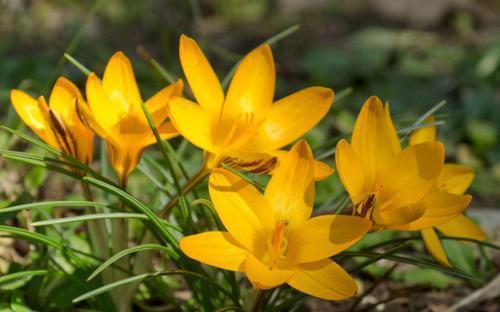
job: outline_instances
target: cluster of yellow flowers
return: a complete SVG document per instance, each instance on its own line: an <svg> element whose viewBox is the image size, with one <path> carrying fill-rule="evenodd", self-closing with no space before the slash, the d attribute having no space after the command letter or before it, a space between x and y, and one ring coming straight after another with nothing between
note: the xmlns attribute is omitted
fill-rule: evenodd
<svg viewBox="0 0 500 312"><path fill-rule="evenodd" d="M431 126L417 130L411 135L408 147L403 148L392 121L388 104L383 105L377 97L371 97L365 103L356 121L350 143L343 139L337 144L335 162L340 179L352 201L352 215L324 215L311 217L315 195L315 183L333 174L334 170L324 163L314 159L310 147L301 139L288 152L281 149L295 141L318 123L329 112L335 94L330 88L310 87L273 102L275 85L275 72L273 56L269 45L264 44L252 51L240 62L226 94L211 66L196 42L183 35L180 40L180 62L196 103L184 97L182 79L166 87L144 103L163 140L180 135L205 152L204 172L209 175L209 192L216 211L227 231L212 231L186 237L180 241L180 247L186 255L201 262L227 270L244 272L255 287L265 290L286 283L302 292L325 299L340 300L354 295L358 289L352 277L330 258L354 244L368 232L389 229L405 231L419 230L430 253L442 264L450 266L435 229L446 235L484 240L485 233L462 214L471 201L471 195L463 195L475 175L470 168L455 164L445 164L444 145L436 140L436 128ZM86 85L86 101L75 85L65 78L58 78L47 105L44 96L35 99L20 90L11 90L11 100L19 116L45 142L87 164L92 161L94 133L106 142L110 161L117 174L120 185L125 186L129 175L136 166L144 148L156 142L142 107L142 100L129 59L119 51L108 62L102 80L94 73L89 75ZM221 168L221 164L255 173L272 175L264 194L240 176Z"/></svg>

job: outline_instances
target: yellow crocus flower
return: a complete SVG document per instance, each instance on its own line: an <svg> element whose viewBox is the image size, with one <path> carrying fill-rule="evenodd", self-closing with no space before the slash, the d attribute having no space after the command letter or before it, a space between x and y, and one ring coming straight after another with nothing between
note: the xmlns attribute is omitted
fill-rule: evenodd
<svg viewBox="0 0 500 312"><path fill-rule="evenodd" d="M436 229L448 236L468 238L484 241L487 237L486 233L477 225L463 214L459 215L445 223L432 227L422 229L421 234L427 249L434 257L440 263L447 266L451 266L444 250L436 233ZM450 163L446 163L436 181L435 190L459 195L464 193L470 185L474 177L474 170L467 166ZM425 142L432 142L436 140L436 126L427 127L419 129L413 132L410 138L410 145L414 145ZM432 116L426 121L430 122L434 121L434 117Z"/></svg>
<svg viewBox="0 0 500 312"><path fill-rule="evenodd" d="M279 149L296 140L319 122L326 114L332 105L334 93L331 89L319 87L310 87L283 98L273 103L275 84L275 70L272 52L269 45L263 44L246 55L238 66L226 95L214 71L196 42L183 34L180 39L180 59L183 70L192 92L198 104L181 97L174 98L169 102L170 118L180 133L193 144L206 151L206 165L208 169L218 167L222 162L236 168L258 173L268 173L279 164L278 159L287 154ZM328 165L315 161L316 175L318 179L327 177L333 172Z"/></svg>
<svg viewBox="0 0 500 312"><path fill-rule="evenodd" d="M122 186L126 184L127 177L137 164L144 148L156 142L141 105L142 99L136 81L132 66L128 58L121 52L117 52L111 58L106 66L102 81L93 72L89 75L86 85L86 92L88 104L79 101L77 107L80 118L88 127L105 140L110 161L118 176L119 182ZM180 80L161 90L145 102L145 104L162 139L169 139L179 134L170 122L165 122L168 117L167 103L171 97L181 95L183 86L182 81Z"/></svg>
<svg viewBox="0 0 500 312"><path fill-rule="evenodd" d="M442 170L444 162L444 147L442 143L433 141L416 144L403 149L391 118L388 105L384 106L377 97L370 97L365 103L356 121L350 145L346 140L342 140L337 144L335 160L341 181L349 194L353 203L353 213L369 219L373 222L372 229L418 230L442 224L460 214L468 205L471 199L470 195L461 195L438 191L434 189L438 177Z"/></svg>
<svg viewBox="0 0 500 312"><path fill-rule="evenodd" d="M76 101L84 102L82 95L77 87L69 80L61 76L56 82L53 88L47 105L44 95L35 99L23 91L13 89L10 94L11 101L17 113L23 121L26 124L45 142L56 149L74 157L84 164L90 163L93 157L93 133L85 127L79 119L76 112Z"/></svg>
<svg viewBox="0 0 500 312"><path fill-rule="evenodd" d="M329 258L354 244L366 233L370 226L370 222L360 217L336 215L324 215L311 218L315 189L314 185L312 152L306 142L302 140L295 144L289 155L276 170L263 194L246 181L227 170L218 168L213 170L209 182L209 192L216 211L227 231L213 231L185 237L180 242L180 247L186 255L201 262L220 268L245 273L255 287L261 289L273 288L285 283L298 290L323 299L338 300L353 296L357 290L356 284L349 274Z"/></svg>

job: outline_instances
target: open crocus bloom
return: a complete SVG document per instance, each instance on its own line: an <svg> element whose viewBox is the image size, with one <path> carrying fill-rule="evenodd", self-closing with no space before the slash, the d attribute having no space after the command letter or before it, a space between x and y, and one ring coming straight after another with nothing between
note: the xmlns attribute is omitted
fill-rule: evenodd
<svg viewBox="0 0 500 312"><path fill-rule="evenodd" d="M86 85L86 91L88 103L78 102L78 112L81 119L86 125L105 140L110 161L118 176L120 184L124 185L128 176L137 164L143 149L147 146L156 142L141 106L142 99L138 88L130 61L122 52L117 52L111 58L106 67L102 81L93 73L89 75ZM181 95L183 86L182 81L180 80L163 89L147 100L145 104L162 139L170 139L178 134L171 122L165 122L168 116L167 103L171 97Z"/></svg>
<svg viewBox="0 0 500 312"><path fill-rule="evenodd" d="M467 195L459 195L439 191L434 188L444 163L444 146L439 142L426 142L412 145L402 150L398 136L391 118L388 105L384 106L377 97L370 97L365 103L356 121L352 136L351 145L345 139L339 142L336 149L336 165L342 183L350 195L354 207L353 213L372 220L374 229L418 230L442 224L460 214L469 204L471 197Z"/></svg>
<svg viewBox="0 0 500 312"><path fill-rule="evenodd" d="M370 222L360 217L336 215L326 215L310 218L314 200L313 160L311 150L305 141L299 141L291 150L289 155L276 170L263 195L249 183L226 169L214 169L210 177L209 186L210 195L219 216L227 231L213 231L186 237L180 241L180 247L186 255L201 262L228 270L244 272L255 287L262 289L272 288L285 283L305 293L318 297L331 300L340 300L354 295L357 290L356 283L341 267L328 258L347 248L360 239L369 230Z"/></svg>
<svg viewBox="0 0 500 312"><path fill-rule="evenodd" d="M479 226L462 214L459 215L444 223L436 226L422 229L421 234L427 248L437 261L446 266L451 266L445 252L435 231L435 228L448 236L455 237L469 238L482 241L486 240L486 234ZM472 168L458 164L446 163L437 179L434 190L460 195L465 193L474 178L474 171ZM425 142L433 142L436 138L436 126L431 126L414 131L410 138L410 145L413 145ZM433 116L427 121L434 121Z"/></svg>
<svg viewBox="0 0 500 312"><path fill-rule="evenodd" d="M56 149L74 157L83 163L87 164L93 159L93 133L85 127L79 119L76 113L76 104L77 100L84 103L81 93L73 83L64 77L60 77L56 82L51 93L48 106L44 97L40 96L37 100L21 90L11 90L11 101L16 111L25 124L26 124L43 140L48 144Z"/></svg>
<svg viewBox="0 0 500 312"><path fill-rule="evenodd" d="M194 40L183 35L180 40L180 60L186 78L198 104L184 98L176 97L169 102L170 118L180 133L189 141L207 152L207 166L211 169L223 162L235 168L260 173L270 172L279 164L278 159L287 154L278 150L294 141L313 127L323 118L332 105L334 94L331 89L319 87L311 87L295 93L273 103L275 84L275 72L273 56L269 45L264 44L252 51L240 62L225 97L219 80L198 45ZM334 171L324 163L315 162L315 177L319 179L328 176Z"/></svg>

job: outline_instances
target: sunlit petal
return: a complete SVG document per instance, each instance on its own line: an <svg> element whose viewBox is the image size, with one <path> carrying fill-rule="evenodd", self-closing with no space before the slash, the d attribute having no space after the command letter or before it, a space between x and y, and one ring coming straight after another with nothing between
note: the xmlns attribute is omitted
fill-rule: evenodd
<svg viewBox="0 0 500 312"><path fill-rule="evenodd" d="M185 75L191 89L197 101L200 105L203 111L209 114L210 118L215 119L219 117L221 108L224 101L224 96L221 85L214 71L196 42L196 41L182 34L180 41L179 51L181 64Z"/></svg>
<svg viewBox="0 0 500 312"><path fill-rule="evenodd" d="M243 248L238 243L228 232L213 231L185 237L180 240L180 248L187 256L200 262L220 268L233 271L244 271L243 264L249 253Z"/></svg>
<svg viewBox="0 0 500 312"><path fill-rule="evenodd" d="M335 160L340 179L342 183L353 200L356 204L360 196L372 191L366 183L365 174L361 161L346 140L341 140L337 145L335 155Z"/></svg>
<svg viewBox="0 0 500 312"><path fill-rule="evenodd" d="M290 95L277 101L271 107L266 117L254 135L245 146L248 150L267 150L278 149L296 140L317 124L328 112L333 102L334 94L331 89L318 87L311 87Z"/></svg>
<svg viewBox="0 0 500 312"><path fill-rule="evenodd" d="M451 267L445 252L441 243L433 228L428 228L426 229L422 229L421 232L422 237L425 244L426 248L436 260L440 263L445 266Z"/></svg>
<svg viewBox="0 0 500 312"><path fill-rule="evenodd" d="M474 170L467 166L455 164L445 164L437 180L437 185L438 189L446 191L450 193L457 194L463 194L471 184L474 177Z"/></svg>
<svg viewBox="0 0 500 312"><path fill-rule="evenodd" d="M258 192L251 184L227 170L223 169L214 169L211 174L209 182L209 188L210 196L214 204L215 209L219 217L226 228L237 241L248 249L255 253L261 253L266 246L262 240L267 231L270 231L274 226L274 220L272 215L272 211L263 195Z"/></svg>
<svg viewBox="0 0 500 312"><path fill-rule="evenodd" d="M370 228L371 222L365 219L358 217L339 215L326 215L315 217L306 221L301 227L296 229L290 234L289 242L290 256L295 263L300 263L316 261L330 257L346 249L358 241Z"/></svg>
<svg viewBox="0 0 500 312"><path fill-rule="evenodd" d="M351 146L362 162L365 173L365 177L369 186L374 182L376 172L385 164L393 158L400 150L399 140L390 116L388 107L384 108L382 103L378 97L371 96L364 104L357 118L352 135Z"/></svg>
<svg viewBox="0 0 500 312"><path fill-rule="evenodd" d="M314 191L313 162L312 153L309 147L305 141L301 140L292 147L289 157L281 160L280 166L275 170L271 179L265 191L265 196L274 211L276 220L287 220L292 228L293 227L300 224L309 218L311 213L314 200Z"/></svg>
<svg viewBox="0 0 500 312"><path fill-rule="evenodd" d="M179 132L189 141L200 148L213 153L213 147L212 143L210 122L207 115L203 111L200 106L186 99L179 97L175 97L169 101L169 105L170 119Z"/></svg>
<svg viewBox="0 0 500 312"><path fill-rule="evenodd" d="M487 234L475 223L473 221L462 214L461 214L456 217L436 227L447 236L454 237L461 237L484 241L487 239Z"/></svg>
<svg viewBox="0 0 500 312"><path fill-rule="evenodd" d="M414 131L412 133L409 140L410 145L415 145L420 143L429 142L435 141L436 137L436 133L437 131L436 126L430 126L422 128L421 128ZM433 116L429 116L425 121L426 123L430 123L435 121L435 117Z"/></svg>
<svg viewBox="0 0 500 312"><path fill-rule="evenodd" d="M358 288L354 280L344 269L334 262L328 259L324 260L300 265L297 271L287 283L292 287L307 294L320 298L328 300L342 300L354 296L357 292Z"/></svg>
<svg viewBox="0 0 500 312"><path fill-rule="evenodd" d="M380 210L387 210L394 209L416 203L419 200L433 187L437 177L442 169L444 161L444 148L442 144L438 142L429 142L410 146L402 151L382 168L376 179L377 187L379 191Z"/></svg>
<svg viewBox="0 0 500 312"><path fill-rule="evenodd" d="M115 106L120 106L115 103L120 103L125 106L127 111L131 108L127 108L127 106L135 107L135 109L141 111L141 98L135 77L132 66L129 59L125 55L123 52L119 51L112 56L108 62L103 76L102 83L104 90L106 90Z"/></svg>
<svg viewBox="0 0 500 312"><path fill-rule="evenodd" d="M275 287L287 282L291 278L295 271L290 270L275 268L271 269L265 264L260 261L254 256L251 254L249 254L244 263L245 271L249 280L250 280L253 286L260 289L267 289Z"/></svg>
<svg viewBox="0 0 500 312"><path fill-rule="evenodd" d="M169 85L161 90L155 94L145 102L145 105L152 118L155 125L158 126L168 117L168 108L167 104L172 97L181 96L183 88L183 84L182 80L178 80L178 81Z"/></svg>

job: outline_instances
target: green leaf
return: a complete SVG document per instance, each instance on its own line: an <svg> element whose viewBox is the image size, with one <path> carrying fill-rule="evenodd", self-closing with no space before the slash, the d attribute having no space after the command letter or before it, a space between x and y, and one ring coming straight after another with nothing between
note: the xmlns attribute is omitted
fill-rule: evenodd
<svg viewBox="0 0 500 312"><path fill-rule="evenodd" d="M117 187L91 177L85 177L84 180L91 184L104 190L120 198L130 206L148 217L157 231L165 241L169 243L177 249L178 247L178 243L174 236L170 232L167 226L168 222L157 217L155 213L148 207L126 192Z"/></svg>
<svg viewBox="0 0 500 312"><path fill-rule="evenodd" d="M18 237L44 244L45 245L61 249L64 247L59 243L45 235L38 233L15 227L10 226L0 225L0 232L6 232Z"/></svg>
<svg viewBox="0 0 500 312"><path fill-rule="evenodd" d="M45 270L33 270L29 271L25 271L13 273L1 276L0 277L0 285L3 284L11 282L16 280L21 279L28 277L47 275L49 271Z"/></svg>
<svg viewBox="0 0 500 312"><path fill-rule="evenodd" d="M62 207L83 208L92 206L103 207L107 207L106 203L97 202L89 201L44 201L46 202L41 202L12 206L0 209L0 215L3 214L21 211L27 209L27 210L32 209L39 209L51 207Z"/></svg>
<svg viewBox="0 0 500 312"><path fill-rule="evenodd" d="M178 260L178 255L172 252L172 250L162 245L156 244L141 244L143 245L134 246L121 251L111 257L98 267L86 280L89 281L96 277L100 273L116 261L123 257L136 252L147 250L154 250L158 249L163 251L173 258Z"/></svg>
<svg viewBox="0 0 500 312"><path fill-rule="evenodd" d="M70 223L102 219L142 219L149 220L144 214L132 213L103 213L101 214L89 214L78 216L54 219L39 221L32 223L32 226L45 226L49 225Z"/></svg>

